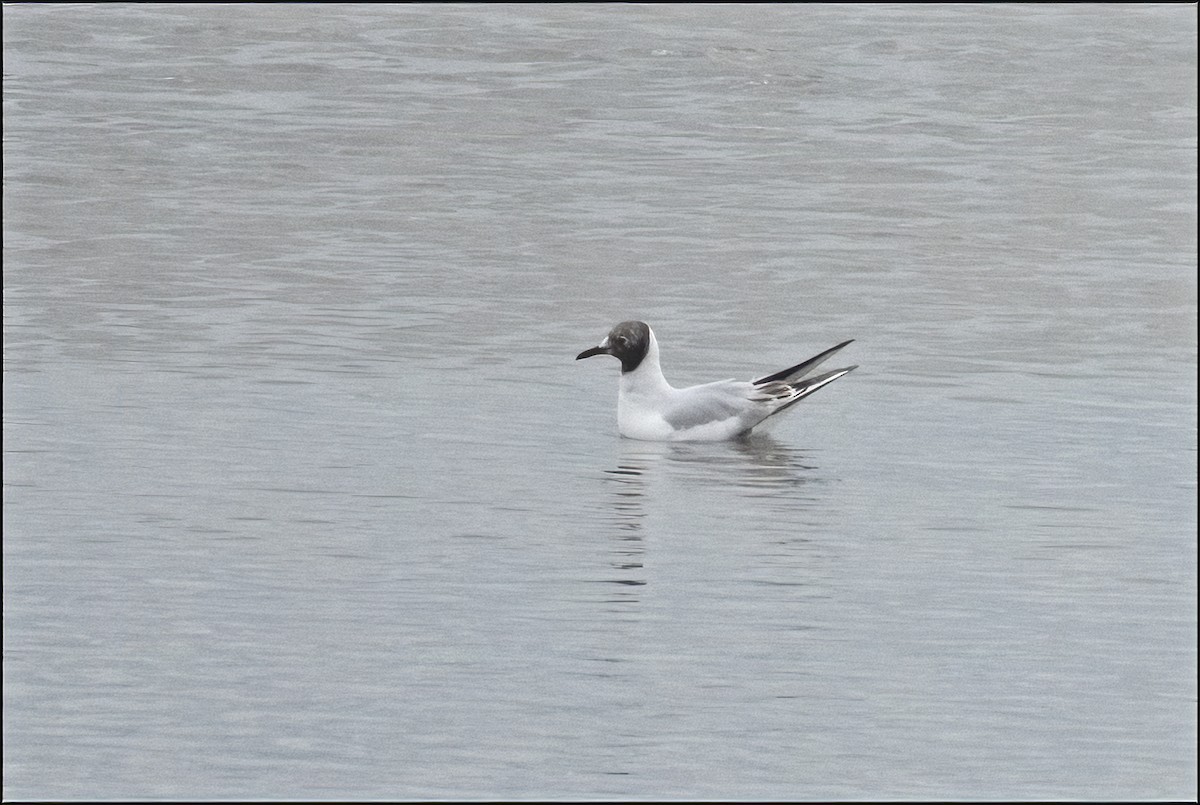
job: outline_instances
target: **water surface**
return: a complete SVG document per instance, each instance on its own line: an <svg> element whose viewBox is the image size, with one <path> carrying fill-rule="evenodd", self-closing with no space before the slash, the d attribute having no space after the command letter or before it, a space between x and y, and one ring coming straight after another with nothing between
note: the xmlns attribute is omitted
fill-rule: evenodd
<svg viewBox="0 0 1200 805"><path fill-rule="evenodd" d="M48 5L4 7L4 779L7 799L295 798L1196 799L1196 15L1185 6L439 5ZM843 356L860 367L745 444L653 445L616 436L616 362L571 360L626 318L650 321L675 384L763 375L853 337Z"/></svg>

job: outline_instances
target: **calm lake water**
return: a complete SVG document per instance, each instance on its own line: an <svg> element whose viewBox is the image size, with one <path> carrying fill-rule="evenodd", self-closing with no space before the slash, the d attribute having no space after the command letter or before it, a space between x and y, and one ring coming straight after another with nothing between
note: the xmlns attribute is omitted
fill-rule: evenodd
<svg viewBox="0 0 1200 805"><path fill-rule="evenodd" d="M1197 21L1195 6L425 5L29 5L4 6L4 796L9 799L478 798L1196 799ZM620 319L652 323L676 385L763 375L854 337L839 359L862 365L746 444L656 445L616 435L616 361L573 361Z"/></svg>

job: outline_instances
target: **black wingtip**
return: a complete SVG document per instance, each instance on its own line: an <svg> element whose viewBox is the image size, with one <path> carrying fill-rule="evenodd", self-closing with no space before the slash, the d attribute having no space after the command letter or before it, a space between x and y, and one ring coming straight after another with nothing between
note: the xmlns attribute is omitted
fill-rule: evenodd
<svg viewBox="0 0 1200 805"><path fill-rule="evenodd" d="M849 339L820 353L812 358L776 373L756 379L752 383L757 386L777 381L789 380L802 376L815 368L835 353L854 341L856 339Z"/></svg>

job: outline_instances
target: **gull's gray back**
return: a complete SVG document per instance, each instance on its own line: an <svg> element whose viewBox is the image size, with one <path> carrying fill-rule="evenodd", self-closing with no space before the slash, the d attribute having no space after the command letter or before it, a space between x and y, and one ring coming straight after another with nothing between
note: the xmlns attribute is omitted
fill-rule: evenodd
<svg viewBox="0 0 1200 805"><path fill-rule="evenodd" d="M667 423L675 429L683 430L734 418L747 418L746 428L751 427L765 415L765 411L759 412L746 395L751 388L749 383L730 380L724 380L678 390L669 407L662 414Z"/></svg>

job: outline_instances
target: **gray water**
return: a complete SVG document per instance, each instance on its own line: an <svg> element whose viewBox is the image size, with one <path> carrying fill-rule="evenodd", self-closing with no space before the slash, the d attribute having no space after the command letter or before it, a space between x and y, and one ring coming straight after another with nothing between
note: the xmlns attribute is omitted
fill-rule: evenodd
<svg viewBox="0 0 1200 805"><path fill-rule="evenodd" d="M31 5L4 6L4 794L7 799L150 798L1182 798L1197 797L1196 598L1196 15L1195 6L423 5ZM654 325L668 378L678 385L766 374L854 337L835 365L861 364L747 443L668 445L624 441L616 434L616 361L572 359L628 317Z"/></svg>

